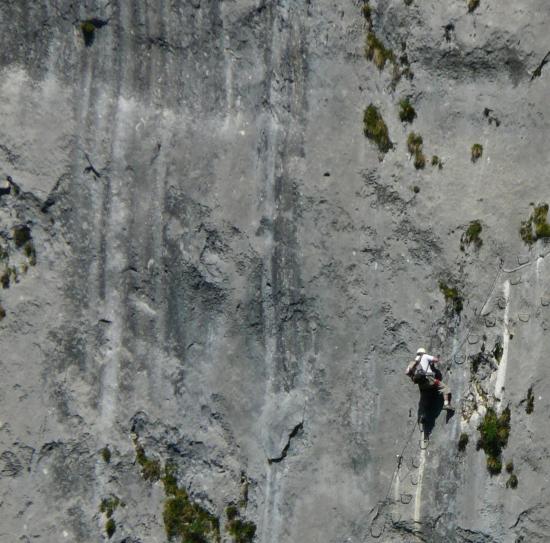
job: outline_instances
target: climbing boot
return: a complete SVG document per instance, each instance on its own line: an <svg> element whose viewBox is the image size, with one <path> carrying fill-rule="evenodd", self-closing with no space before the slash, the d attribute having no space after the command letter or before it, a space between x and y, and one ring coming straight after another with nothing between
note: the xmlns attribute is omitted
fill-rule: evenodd
<svg viewBox="0 0 550 543"><path fill-rule="evenodd" d="M444 404L443 409L447 411L454 411L454 407L449 403L450 404Z"/></svg>

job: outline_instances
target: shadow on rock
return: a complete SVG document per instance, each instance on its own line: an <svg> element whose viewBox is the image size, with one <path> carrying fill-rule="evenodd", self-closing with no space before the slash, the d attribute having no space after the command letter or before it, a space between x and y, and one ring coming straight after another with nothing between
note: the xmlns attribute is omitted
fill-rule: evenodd
<svg viewBox="0 0 550 543"><path fill-rule="evenodd" d="M420 395L418 407L418 422L421 427L424 434L424 439L429 439L435 423L443 408L444 401L443 398L436 389L427 388L420 390ZM447 412L447 423L452 413Z"/></svg>

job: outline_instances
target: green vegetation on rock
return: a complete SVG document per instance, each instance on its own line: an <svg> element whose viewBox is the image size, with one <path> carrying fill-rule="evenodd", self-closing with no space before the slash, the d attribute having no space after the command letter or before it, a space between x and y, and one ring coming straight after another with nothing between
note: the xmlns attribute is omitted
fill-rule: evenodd
<svg viewBox="0 0 550 543"><path fill-rule="evenodd" d="M483 147L480 143L476 143L472 145L471 152L471 161L475 163L482 156L483 152Z"/></svg>
<svg viewBox="0 0 550 543"><path fill-rule="evenodd" d="M369 31L367 35L366 41L365 54L368 60L371 60L377 66L379 70L382 70L387 62L395 63L395 55L391 49L387 48L383 44L373 31Z"/></svg>
<svg viewBox="0 0 550 543"><path fill-rule="evenodd" d="M218 519L196 503L191 501L185 489L178 487L175 465L167 464L165 468L165 473L162 479L167 497L164 504L163 517L166 534L169 540L179 538L182 543L219 543L221 539Z"/></svg>
<svg viewBox="0 0 550 543"><path fill-rule="evenodd" d="M21 248L28 242L31 240L31 231L29 227L25 225L18 225L13 227L12 231L13 233L13 239L15 244L17 248Z"/></svg>
<svg viewBox="0 0 550 543"><path fill-rule="evenodd" d="M240 518L240 514L238 508L232 504L226 508L226 513L227 519L226 528L228 532L233 538L234 543L252 543L256 532L256 526L253 522L245 521Z"/></svg>
<svg viewBox="0 0 550 543"><path fill-rule="evenodd" d="M433 155L431 161L431 165L441 170L443 166L443 164L441 160L437 155Z"/></svg>
<svg viewBox="0 0 550 543"><path fill-rule="evenodd" d="M480 3L480 0L467 0L467 2L468 12L472 12L479 7Z"/></svg>
<svg viewBox="0 0 550 543"><path fill-rule="evenodd" d="M423 169L425 165L425 157L422 152L423 146L423 139L421 135L412 132L408 135L407 142L407 147L409 151L414 158L414 165L416 169Z"/></svg>
<svg viewBox="0 0 550 543"><path fill-rule="evenodd" d="M518 484L518 479L516 475L512 473L506 483L506 488L510 488L514 489L517 488Z"/></svg>
<svg viewBox="0 0 550 543"><path fill-rule="evenodd" d="M480 236L482 230L482 226L480 220L473 220L468 226L461 238L461 250L464 251L466 246L473 244L476 249L478 249L482 246L483 242Z"/></svg>
<svg viewBox="0 0 550 543"><path fill-rule="evenodd" d="M153 460L147 457L143 448L136 439L134 439L134 443L136 454L136 460L141 467L142 476L145 480L149 480L153 482L158 481L161 475L161 466L159 460Z"/></svg>
<svg viewBox="0 0 550 543"><path fill-rule="evenodd" d="M503 448L507 445L510 429L510 410L508 406L503 411L499 417L493 408L488 408L484 417L478 428L480 435L477 445L478 450L483 449L487 457L487 469L491 475L495 475L501 472L502 468L501 454Z"/></svg>
<svg viewBox="0 0 550 543"><path fill-rule="evenodd" d="M364 135L375 143L381 152L385 153L391 149L393 145L389 137L387 125L385 123L377 107L371 104L366 109L364 115Z"/></svg>
<svg viewBox="0 0 550 543"><path fill-rule="evenodd" d="M106 446L101 450L101 454L103 459L105 463L110 463L111 457L111 452L108 446Z"/></svg>
<svg viewBox="0 0 550 543"><path fill-rule="evenodd" d="M416 112L414 108L410 102L408 97L404 99L400 100L399 105L400 109L399 113L399 117L402 122L412 123L416 117Z"/></svg>
<svg viewBox="0 0 550 543"><path fill-rule="evenodd" d="M111 496L108 498L104 498L100 505L100 512L105 513L107 518L111 518L114 512L121 503L119 498L116 496Z"/></svg>
<svg viewBox="0 0 550 543"><path fill-rule="evenodd" d="M458 441L458 449L461 453L465 450L467 445L469 441L469 435L465 433L461 433L461 434Z"/></svg>
<svg viewBox="0 0 550 543"><path fill-rule="evenodd" d="M463 308L463 299L456 287L451 287L447 285L444 281L439 281L439 288L443 295L445 299L447 306L451 307L455 313L460 314Z"/></svg>
<svg viewBox="0 0 550 543"><path fill-rule="evenodd" d="M108 518L105 525L105 530L107 535L109 539L113 536L116 530L116 524L113 518Z"/></svg>
<svg viewBox="0 0 550 543"><path fill-rule="evenodd" d="M547 217L549 208L548 204L544 203L536 205L529 219L525 221L522 221L520 229L520 235L524 242L530 245L539 239L550 237L550 225L547 221Z"/></svg>

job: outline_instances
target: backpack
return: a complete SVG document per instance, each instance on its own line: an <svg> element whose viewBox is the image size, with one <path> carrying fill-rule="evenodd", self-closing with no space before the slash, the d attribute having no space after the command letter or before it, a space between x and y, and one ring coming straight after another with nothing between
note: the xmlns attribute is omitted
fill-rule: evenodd
<svg viewBox="0 0 550 543"><path fill-rule="evenodd" d="M421 368L419 364L418 365L415 370L412 377L412 381L416 384L421 384L426 382L427 380L427 373Z"/></svg>

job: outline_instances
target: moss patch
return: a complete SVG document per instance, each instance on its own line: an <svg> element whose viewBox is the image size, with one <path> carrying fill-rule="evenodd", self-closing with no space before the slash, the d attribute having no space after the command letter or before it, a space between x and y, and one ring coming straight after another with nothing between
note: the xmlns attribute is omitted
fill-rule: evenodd
<svg viewBox="0 0 550 543"><path fill-rule="evenodd" d="M445 282L441 281L439 283L439 288L445 299L447 306L452 308L455 313L460 314L463 308L463 299L456 287L452 287L448 286Z"/></svg>
<svg viewBox="0 0 550 543"><path fill-rule="evenodd" d="M167 498L164 504L163 517L166 534L169 540L179 538L182 543L219 543L221 539L218 519L199 505L191 501L185 489L178 487L175 465L166 464L163 482Z"/></svg>
<svg viewBox="0 0 550 543"><path fill-rule="evenodd" d="M31 232L30 228L26 225L18 225L12 228L13 238L14 242L17 248L22 248L25 244L31 240Z"/></svg>
<svg viewBox="0 0 550 543"><path fill-rule="evenodd" d="M431 164L433 167L437 167L440 171L442 169L443 165L442 161L441 160L437 155L433 155L431 160Z"/></svg>
<svg viewBox="0 0 550 543"><path fill-rule="evenodd" d="M108 446L105 446L101 451L101 455L105 463L110 463L111 457L111 452Z"/></svg>
<svg viewBox="0 0 550 543"><path fill-rule="evenodd" d="M507 445L510 429L510 410L508 406L499 417L494 409L488 408L484 418L478 427L480 433L480 437L477 444L477 449L483 449L487 457L487 469L491 475L495 475L501 472L502 468L501 456L502 450Z"/></svg>
<svg viewBox="0 0 550 543"><path fill-rule="evenodd" d="M100 505L100 512L106 514L107 518L111 518L114 512L118 507L121 503L119 498L116 496L111 496L108 498L104 498Z"/></svg>
<svg viewBox="0 0 550 543"><path fill-rule="evenodd" d="M512 473L506 483L506 488L510 488L514 489L517 488L518 484L518 479L516 475Z"/></svg>
<svg viewBox="0 0 550 543"><path fill-rule="evenodd" d="M256 525L250 521L246 521L240 518L240 513L237 507L233 504L227 507L226 512L227 521L226 525L226 529L233 539L234 543L252 543L256 532Z"/></svg>
<svg viewBox="0 0 550 543"><path fill-rule="evenodd" d="M368 60L370 60L377 66L379 70L382 70L387 62L395 63L395 56L392 50L386 47L376 35L373 31L369 31L367 35L366 41L365 54Z"/></svg>
<svg viewBox="0 0 550 543"><path fill-rule="evenodd" d="M381 152L385 153L391 149L392 149L393 145L389 137L387 126L382 117L378 109L371 103L366 109L364 113L364 135L375 143Z"/></svg>
<svg viewBox="0 0 550 543"><path fill-rule="evenodd" d="M529 219L525 221L522 221L520 229L520 235L524 242L530 245L539 239L546 238L550 238L550 225L547 221L547 218L549 207L547 203L541 203L535 207Z"/></svg>
<svg viewBox="0 0 550 543"><path fill-rule="evenodd" d="M414 164L416 169L423 169L425 165L426 160L422 152L423 146L423 139L421 135L412 132L408 135L407 142L407 147L409 151L414 158Z"/></svg>
<svg viewBox="0 0 550 543"><path fill-rule="evenodd" d="M400 109L399 113L399 117L402 122L412 123L416 117L416 113L414 108L410 102L408 97L404 99L400 100L399 105Z"/></svg>
<svg viewBox="0 0 550 543"><path fill-rule="evenodd" d="M465 247L473 244L476 249L478 249L482 246L483 242L480 236L482 231L482 226L480 220L473 220L468 226L461 238L461 244L460 248L464 251Z"/></svg>
<svg viewBox="0 0 550 543"><path fill-rule="evenodd" d="M143 447L141 446L136 438L134 441L134 443L136 454L136 460L141 467L141 472L142 476L145 480L149 480L153 482L158 481L161 475L161 466L159 460L155 460L148 458L145 452Z"/></svg>
<svg viewBox="0 0 550 543"><path fill-rule="evenodd" d="M109 539L113 536L116 531L116 524L113 518L109 518L106 522L105 527L105 531Z"/></svg>
<svg viewBox="0 0 550 543"><path fill-rule="evenodd" d="M483 151L483 147L481 144L477 143L473 145L472 144L471 153L471 159L473 163L477 162L478 159L482 157Z"/></svg>

